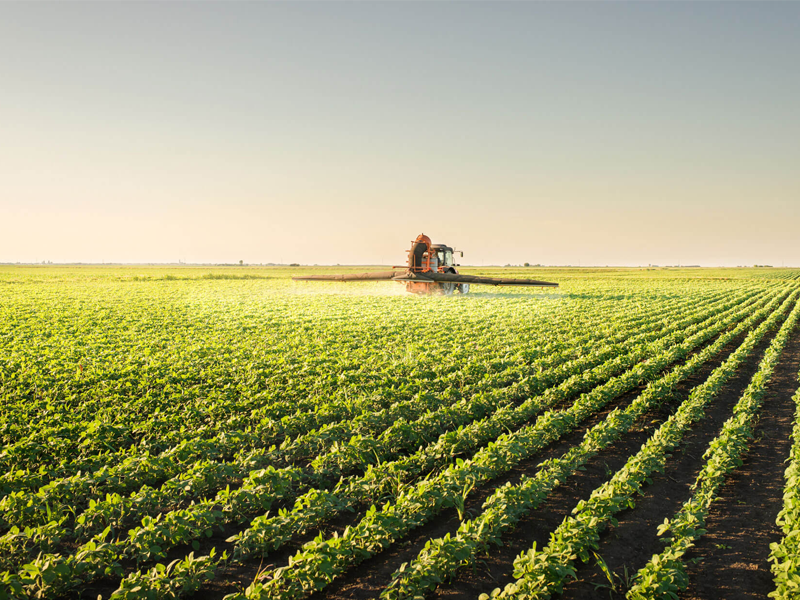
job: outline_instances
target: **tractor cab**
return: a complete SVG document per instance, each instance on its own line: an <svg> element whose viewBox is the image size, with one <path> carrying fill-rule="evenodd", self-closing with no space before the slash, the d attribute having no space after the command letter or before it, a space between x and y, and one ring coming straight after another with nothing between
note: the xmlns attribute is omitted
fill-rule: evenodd
<svg viewBox="0 0 800 600"><path fill-rule="evenodd" d="M454 258L454 251L451 247L441 244L433 244L431 247L431 252L435 254L437 259L438 267L443 270L449 270L448 267L455 267Z"/></svg>

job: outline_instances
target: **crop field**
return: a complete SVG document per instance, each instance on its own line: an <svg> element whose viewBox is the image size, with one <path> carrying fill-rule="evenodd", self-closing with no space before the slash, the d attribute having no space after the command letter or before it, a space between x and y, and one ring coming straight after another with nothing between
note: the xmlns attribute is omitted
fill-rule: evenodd
<svg viewBox="0 0 800 600"><path fill-rule="evenodd" d="M787 269L469 269L466 273L538 278L561 283L555 290L474 286L470 295L415 297L396 284L292 282L291 274L334 270L267 267L2 267L0 271L0 598L362 599L597 598L797 598L800 593L800 271Z"/></svg>

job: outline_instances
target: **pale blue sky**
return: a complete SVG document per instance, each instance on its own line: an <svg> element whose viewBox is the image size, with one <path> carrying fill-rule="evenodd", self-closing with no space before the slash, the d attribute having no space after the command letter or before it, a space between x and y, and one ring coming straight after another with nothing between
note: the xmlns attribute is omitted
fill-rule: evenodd
<svg viewBox="0 0 800 600"><path fill-rule="evenodd" d="M408 242L421 231L465 250L465 262L573 264L800 264L800 68L800 2L543 3L189 2L0 3L0 261L139 261L369 263L402 261Z"/></svg>

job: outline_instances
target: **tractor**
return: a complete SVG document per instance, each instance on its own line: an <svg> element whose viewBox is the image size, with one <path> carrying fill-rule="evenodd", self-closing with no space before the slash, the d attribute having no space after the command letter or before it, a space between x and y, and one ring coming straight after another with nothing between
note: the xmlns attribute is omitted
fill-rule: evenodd
<svg viewBox="0 0 800 600"><path fill-rule="evenodd" d="M402 270L336 275L316 275L293 277L295 281L390 281L405 283L406 291L416 294L429 294L450 295L454 293L467 294L471 284L481 284L499 286L519 286L558 287L557 283L526 279L493 278L459 274L453 258L457 252L463 257L463 253L443 244L432 244L430 239L426 234L421 234L411 243L406 266L393 268Z"/></svg>

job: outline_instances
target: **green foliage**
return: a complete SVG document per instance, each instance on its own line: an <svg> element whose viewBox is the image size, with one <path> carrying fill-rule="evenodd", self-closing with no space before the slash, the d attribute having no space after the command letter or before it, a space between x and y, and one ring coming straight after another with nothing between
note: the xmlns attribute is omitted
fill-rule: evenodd
<svg viewBox="0 0 800 600"><path fill-rule="evenodd" d="M266 568L238 598L302 598L449 508L463 521L457 533L429 541L419 557L398 571L384 598L422 596L470 564L592 456L629 430L637 417L670 397L672 390L737 335L769 317L792 286L777 280L724 272L562 271L560 290L483 294L425 299L398 294L391 284L333 284L323 289L291 283L286 270L242 267L230 270L151 269L0 270L0 598L66 598L98 578L119 578L114 598L178 598L198 590L228 563L261 558L347 512L358 513L353 525L340 535L319 535L302 547L284 568ZM599 492L576 512L576 527L557 532L558 545L528 552L514 566L521 579L542 568L555 590L574 573L574 558L591 559L599 530L615 511L632 504L631 491L648 478L633 469L612 489ZM642 384L647 388L628 409L613 411L562 457L544 463L538 475L498 488L476 516L465 510L471 493L577 427L613 399ZM215 551L223 531L233 528L230 554ZM718 386L737 366L732 362L711 384ZM649 473L661 464L655 459L636 468Z"/></svg>

